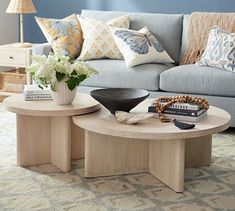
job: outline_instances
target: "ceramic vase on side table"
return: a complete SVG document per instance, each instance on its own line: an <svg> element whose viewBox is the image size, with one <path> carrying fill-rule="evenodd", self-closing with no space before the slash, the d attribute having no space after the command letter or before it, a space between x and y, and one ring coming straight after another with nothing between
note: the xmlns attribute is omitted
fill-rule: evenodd
<svg viewBox="0 0 235 211"><path fill-rule="evenodd" d="M57 105L67 105L72 103L75 98L77 90L77 87L75 87L72 91L68 88L67 84L63 81L59 81L57 85L56 91L52 91L52 96Z"/></svg>
<svg viewBox="0 0 235 211"><path fill-rule="evenodd" d="M35 82L42 88L50 86L52 91L52 96L57 105L67 105L72 103L75 98L77 90L77 86L83 81L92 75L99 73L87 63L82 61L77 61L67 56L60 56L51 54L47 57L38 55L33 57L31 65L26 68L27 72L31 73Z"/></svg>

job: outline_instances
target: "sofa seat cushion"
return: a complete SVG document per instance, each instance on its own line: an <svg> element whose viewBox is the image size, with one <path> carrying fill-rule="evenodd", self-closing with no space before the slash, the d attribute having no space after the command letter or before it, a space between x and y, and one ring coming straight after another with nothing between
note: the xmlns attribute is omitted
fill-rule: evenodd
<svg viewBox="0 0 235 211"><path fill-rule="evenodd" d="M192 64L190 65L184 65L175 67L168 70L164 72L160 75L160 89L165 91L182 93L197 94L209 95L220 96L226 96L235 97L235 73L216 68L210 67L206 67Z"/></svg>
<svg viewBox="0 0 235 211"><path fill-rule="evenodd" d="M87 62L99 72L99 75L95 75L82 82L81 86L86 86L110 88L140 88L152 91L159 90L159 75L164 71L175 65L171 64L167 65L161 64L146 64L137 66L133 68L128 68L123 60L117 60L104 59L100 60L91 60Z"/></svg>

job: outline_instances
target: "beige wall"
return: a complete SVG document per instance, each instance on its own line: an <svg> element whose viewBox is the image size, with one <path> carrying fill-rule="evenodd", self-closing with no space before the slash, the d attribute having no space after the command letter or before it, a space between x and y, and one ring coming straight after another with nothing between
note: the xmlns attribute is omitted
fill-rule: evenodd
<svg viewBox="0 0 235 211"><path fill-rule="evenodd" d="M18 15L14 14L6 14L5 12L10 0L0 0L0 45L10 43L19 41L18 40Z"/></svg>

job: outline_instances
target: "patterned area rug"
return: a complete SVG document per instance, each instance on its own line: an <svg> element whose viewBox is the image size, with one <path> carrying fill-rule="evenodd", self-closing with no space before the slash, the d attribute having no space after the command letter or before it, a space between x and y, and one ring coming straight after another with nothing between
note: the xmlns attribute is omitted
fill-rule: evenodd
<svg viewBox="0 0 235 211"><path fill-rule="evenodd" d="M213 145L213 162L211 166L207 167L186 169L185 176L185 192L181 194L177 194L159 181L147 173L98 178L94 179L87 179L83 177L83 161L73 161L73 171L65 174L61 172L52 165L44 165L27 168L16 167L16 151L15 122L15 115L4 110L0 103L0 210L44 210L89 211L140 210L151 211L172 210L189 211L230 210L235 210L235 130L228 130L225 132L214 136Z"/></svg>

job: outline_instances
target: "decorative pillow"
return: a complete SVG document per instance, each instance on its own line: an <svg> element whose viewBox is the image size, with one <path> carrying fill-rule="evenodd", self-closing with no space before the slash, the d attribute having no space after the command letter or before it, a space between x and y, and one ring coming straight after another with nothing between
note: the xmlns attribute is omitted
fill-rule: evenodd
<svg viewBox="0 0 235 211"><path fill-rule="evenodd" d="M35 19L44 35L48 43L52 44L53 39L52 38L48 32L47 28L44 27L45 23L43 23L47 20L49 20L60 21L61 19L49 19L37 17L35 15ZM75 18L73 17L77 15L73 14L69 16L62 19L62 20L72 20ZM45 21L40 21L40 20L44 20Z"/></svg>
<svg viewBox="0 0 235 211"><path fill-rule="evenodd" d="M208 66L220 68L230 71L234 71L235 73L235 33L229 33L217 26L216 26L211 29L211 30L209 34L207 45L203 54L201 58L197 63L197 64L205 66Z"/></svg>
<svg viewBox="0 0 235 211"><path fill-rule="evenodd" d="M52 48L55 54L62 55L71 56L69 57L77 58L79 55L81 50L82 42L82 33L80 23L79 23L76 15L75 14L70 16L63 19L50 19L35 17L35 18L37 22L48 42L52 44Z"/></svg>
<svg viewBox="0 0 235 211"><path fill-rule="evenodd" d="M125 15L111 20L106 23L101 21L85 17L79 16L78 14L78 18L80 22L83 33L83 37L84 41L83 44L82 51L78 59L82 60L97 59L102 58L121 59L123 58L113 38L109 29L109 26L113 26L123 28L129 28L130 20L130 15Z"/></svg>
<svg viewBox="0 0 235 211"><path fill-rule="evenodd" d="M151 32L147 27L145 27L138 31L124 29L118 28L110 27L113 37L119 49L123 55L127 66L130 67L146 63L172 63L174 62L165 50L158 40Z"/></svg>

